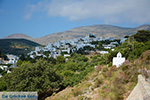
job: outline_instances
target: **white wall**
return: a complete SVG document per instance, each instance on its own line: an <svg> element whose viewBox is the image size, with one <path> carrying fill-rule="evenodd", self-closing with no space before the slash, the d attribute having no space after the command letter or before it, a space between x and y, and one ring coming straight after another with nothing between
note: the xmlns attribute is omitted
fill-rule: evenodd
<svg viewBox="0 0 150 100"><path fill-rule="evenodd" d="M114 57L113 60L113 65L116 65L117 68L121 66L125 60L125 58L120 58Z"/></svg>
<svg viewBox="0 0 150 100"><path fill-rule="evenodd" d="M116 65L117 68L121 66L125 60L125 58L121 56L123 55L119 52L117 55L117 57L113 57L113 65Z"/></svg>

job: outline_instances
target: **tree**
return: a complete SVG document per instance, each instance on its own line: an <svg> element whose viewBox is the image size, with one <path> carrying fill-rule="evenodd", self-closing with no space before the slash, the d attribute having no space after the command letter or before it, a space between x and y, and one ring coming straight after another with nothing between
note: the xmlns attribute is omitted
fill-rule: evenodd
<svg viewBox="0 0 150 100"><path fill-rule="evenodd" d="M74 75L74 72L70 70L65 70L63 73L65 77L68 77L69 75L69 77Z"/></svg>
<svg viewBox="0 0 150 100"><path fill-rule="evenodd" d="M65 65L67 70L71 70L75 72L78 68L77 63L73 62L69 62Z"/></svg>
<svg viewBox="0 0 150 100"><path fill-rule="evenodd" d="M136 41L141 42L145 42L150 40L150 31L146 30L140 30L134 35L133 35L136 40Z"/></svg>
<svg viewBox="0 0 150 100"><path fill-rule="evenodd" d="M101 50L103 46L101 42L98 42L98 48Z"/></svg>
<svg viewBox="0 0 150 100"><path fill-rule="evenodd" d="M0 51L0 56L2 52L1 53L1 48Z"/></svg>
<svg viewBox="0 0 150 100"><path fill-rule="evenodd" d="M2 52L1 56L4 60L8 60L8 57L3 53Z"/></svg>
<svg viewBox="0 0 150 100"><path fill-rule="evenodd" d="M62 56L58 56L57 58L57 62L60 63L64 63L65 62L65 58Z"/></svg>
<svg viewBox="0 0 150 100"><path fill-rule="evenodd" d="M0 91L5 91L7 88L6 84L3 77L1 77L0 80Z"/></svg>
<svg viewBox="0 0 150 100"><path fill-rule="evenodd" d="M22 65L21 66L16 68L10 73L5 76L5 80L8 88L7 91L37 91L39 94L40 95L44 93L46 94L50 94L50 95L59 88L60 85L62 80L61 76L58 75L54 69L53 69L51 64L46 61L42 59L40 59L35 62L37 63L29 63L31 62L22 63Z"/></svg>
<svg viewBox="0 0 150 100"><path fill-rule="evenodd" d="M8 58L1 50L0 48L0 58L3 58L4 60L8 60Z"/></svg>
<svg viewBox="0 0 150 100"><path fill-rule="evenodd" d="M53 63L51 64L56 64L56 59L55 59L52 57L48 58L47 57L47 61Z"/></svg>
<svg viewBox="0 0 150 100"><path fill-rule="evenodd" d="M50 52L50 51L46 51L43 53L48 59Z"/></svg>
<svg viewBox="0 0 150 100"><path fill-rule="evenodd" d="M20 60L24 61L25 60L25 56L26 55L22 54L21 53Z"/></svg>
<svg viewBox="0 0 150 100"><path fill-rule="evenodd" d="M19 66L22 64L22 60L18 59L20 60L18 60L16 65Z"/></svg>
<svg viewBox="0 0 150 100"><path fill-rule="evenodd" d="M124 37L124 38L128 38L130 36L127 35L125 36Z"/></svg>

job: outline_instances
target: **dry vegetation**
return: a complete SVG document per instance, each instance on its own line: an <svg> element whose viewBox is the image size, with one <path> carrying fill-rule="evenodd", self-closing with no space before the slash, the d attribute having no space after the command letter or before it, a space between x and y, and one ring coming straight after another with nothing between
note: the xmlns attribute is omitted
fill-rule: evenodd
<svg viewBox="0 0 150 100"><path fill-rule="evenodd" d="M140 75L140 69L141 71L142 67L145 67L146 71L150 69L150 50L149 50L145 52L142 55L132 63L130 61L126 60L120 68L116 68L116 66L110 66L112 67L104 66L105 65L98 66L98 69L100 68L100 70L96 70L95 71L88 74L81 83L73 87L70 87L46 99L47 100L85 100L83 99L90 100L125 100L129 95L137 83L137 77L139 73Z"/></svg>

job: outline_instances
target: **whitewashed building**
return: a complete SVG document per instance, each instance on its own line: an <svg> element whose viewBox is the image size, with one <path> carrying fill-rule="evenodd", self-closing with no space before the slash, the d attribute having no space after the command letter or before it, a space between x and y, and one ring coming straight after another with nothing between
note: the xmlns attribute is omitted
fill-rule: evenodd
<svg viewBox="0 0 150 100"><path fill-rule="evenodd" d="M40 47L35 47L35 51L40 51L41 50Z"/></svg>
<svg viewBox="0 0 150 100"><path fill-rule="evenodd" d="M117 68L121 66L125 60L125 58L121 56L123 55L119 52L117 55L117 57L113 57L113 65L116 65Z"/></svg>
<svg viewBox="0 0 150 100"><path fill-rule="evenodd" d="M121 38L120 43L124 43L126 39L127 41L127 38L126 38Z"/></svg>
<svg viewBox="0 0 150 100"><path fill-rule="evenodd" d="M64 54L65 59L66 57L70 57L70 55L68 54Z"/></svg>
<svg viewBox="0 0 150 100"><path fill-rule="evenodd" d="M7 71L8 70L8 66L1 65L0 68L3 70Z"/></svg>
<svg viewBox="0 0 150 100"><path fill-rule="evenodd" d="M7 63L12 64L17 63L17 62L19 58L19 57L16 56L11 54L9 54L7 55L9 62Z"/></svg>
<svg viewBox="0 0 150 100"><path fill-rule="evenodd" d="M11 73L11 71L7 70L7 73Z"/></svg>
<svg viewBox="0 0 150 100"><path fill-rule="evenodd" d="M110 52L106 51L100 51L100 54L108 54Z"/></svg>

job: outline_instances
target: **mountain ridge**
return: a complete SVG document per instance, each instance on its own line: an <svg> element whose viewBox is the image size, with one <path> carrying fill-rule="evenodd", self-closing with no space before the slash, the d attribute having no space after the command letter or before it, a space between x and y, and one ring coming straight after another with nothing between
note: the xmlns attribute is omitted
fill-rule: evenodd
<svg viewBox="0 0 150 100"><path fill-rule="evenodd" d="M150 25L146 24L133 28L126 27L122 27L118 26L110 25L105 24L101 25L95 24L97 25L84 26L73 28L72 29L60 32L58 32L50 34L47 35L39 38L33 38L29 36L22 33L19 33L19 34L17 37L15 33L13 36L13 34L3 38L6 39L19 38L23 37L22 38L30 40L36 42L40 44L45 45L51 42L52 43L62 40L69 40L75 38L84 37L90 34L93 34L97 36L98 37L108 37L121 38L127 35L131 35L136 33L139 30L150 30Z"/></svg>
<svg viewBox="0 0 150 100"><path fill-rule="evenodd" d="M9 35L1 39L30 39L33 38L25 34L21 33L16 33Z"/></svg>

